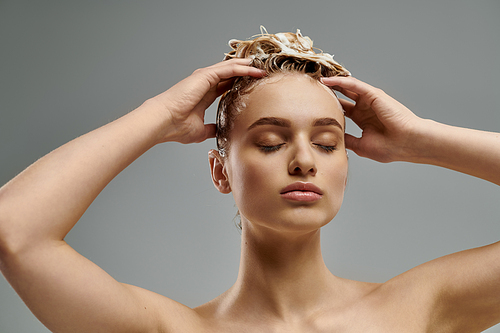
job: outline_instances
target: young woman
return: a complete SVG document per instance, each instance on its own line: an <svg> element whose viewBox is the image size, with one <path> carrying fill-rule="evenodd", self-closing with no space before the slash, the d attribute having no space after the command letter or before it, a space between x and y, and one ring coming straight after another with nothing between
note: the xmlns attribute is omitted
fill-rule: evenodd
<svg viewBox="0 0 500 333"><path fill-rule="evenodd" d="M314 55L309 40L298 34L263 35L264 40L230 43L236 50L228 55L228 60L196 71L190 76L123 117L64 145L39 160L3 187L0 192L0 266L4 275L31 310L53 332L478 332L500 322L500 243L450 255L424 264L381 284L352 281L336 277L325 267L320 250L320 229L335 216L341 205L346 182L348 161L346 149L380 162L403 161L436 165L466 173L500 185L500 134L453 127L420 118L382 91L351 77L326 54ZM115 280L64 242L64 238L102 189L127 166L158 143L173 141L184 143L200 142L216 136L216 125L204 123L204 110L228 89L220 104L217 135L219 149L208 153L214 186L222 193L232 192L241 216L242 233L240 270L236 283L225 293L204 305L191 309L168 298ZM360 139L345 134L344 112L364 131ZM331 88L339 91L354 101L338 100Z"/></svg>

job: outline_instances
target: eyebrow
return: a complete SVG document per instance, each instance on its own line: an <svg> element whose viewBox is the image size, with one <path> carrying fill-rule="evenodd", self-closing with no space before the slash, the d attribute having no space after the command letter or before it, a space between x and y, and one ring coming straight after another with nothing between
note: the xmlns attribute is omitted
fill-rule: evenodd
<svg viewBox="0 0 500 333"><path fill-rule="evenodd" d="M248 131L258 126L267 125L271 125L281 127L287 127L285 128L291 127L291 122L286 119L274 117L264 117L259 119L249 126ZM336 119L332 118L319 118L314 121L313 124L314 127L321 126L328 126L332 125L337 127L343 130L342 126L340 124Z"/></svg>
<svg viewBox="0 0 500 333"><path fill-rule="evenodd" d="M270 125L282 127L291 127L291 123L289 120L281 118L271 117L263 117L254 122L253 124L248 127L248 131L249 130L258 126L266 125Z"/></svg>
<svg viewBox="0 0 500 333"><path fill-rule="evenodd" d="M313 126L327 126L332 125L337 127L343 130L343 128L337 120L333 118L321 118L314 121Z"/></svg>

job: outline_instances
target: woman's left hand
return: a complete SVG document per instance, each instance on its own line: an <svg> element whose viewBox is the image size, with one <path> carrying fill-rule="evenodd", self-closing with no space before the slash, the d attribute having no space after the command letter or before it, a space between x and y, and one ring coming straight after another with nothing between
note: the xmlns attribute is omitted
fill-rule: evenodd
<svg viewBox="0 0 500 333"><path fill-rule="evenodd" d="M339 99L345 111L345 115L354 121L362 131L362 136L358 138L346 133L345 138L346 147L360 156L369 158L381 162L409 160L414 153L412 147L412 136L415 132L416 127L424 121L407 108L381 90L352 77L330 77L321 79L323 83L340 92L355 102Z"/></svg>

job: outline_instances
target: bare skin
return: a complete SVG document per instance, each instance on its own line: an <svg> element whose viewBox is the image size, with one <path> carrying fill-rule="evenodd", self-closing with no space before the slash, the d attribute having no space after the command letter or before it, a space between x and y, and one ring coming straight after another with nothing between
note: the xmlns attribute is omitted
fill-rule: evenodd
<svg viewBox="0 0 500 333"><path fill-rule="evenodd" d="M300 104L300 91L314 95L318 107L301 119L300 111L259 105L264 98L251 99L252 116L282 118L290 123L288 127L269 124L248 128L258 119L243 115L236 120L229 156L223 159L214 151L210 152L212 178L217 189L224 193L232 192L242 213L243 233L239 276L234 286L214 300L195 309L191 309L168 298L140 288L120 283L71 248L63 239L104 187L128 165L156 144L171 141L185 143L200 142L215 136L215 125L202 123L205 110L231 83L232 78L243 75L262 77L264 73L248 66L248 59L236 59L199 70L164 93L149 100L136 110L113 122L74 140L48 154L0 189L0 267L4 275L36 316L53 332L440 332L478 332L500 322L500 243L449 255L419 266L382 284L374 284L341 279L330 273L323 261L320 249L320 229L338 210L346 165L345 148L350 149L361 156L384 162L403 161L436 165L466 173L500 185L500 135L453 127L421 119L382 91L353 78L324 78L323 83L340 91L356 102L340 101L347 114L363 131L363 137L343 136L342 116L334 96L322 85L299 78L266 84L251 94L276 94L280 85L285 85L292 95L282 95L283 103L295 96L294 106ZM313 183L322 189L321 199L306 202L283 199L280 186L297 181ZM276 211L256 202L260 194L249 187L254 182L267 182L266 173L273 175L265 199L277 202ZM342 128L331 124L315 126L314 121L325 118L337 119ZM236 161L245 161L248 172L242 173ZM257 166L270 171L257 173ZM263 218L274 212L273 219Z"/></svg>

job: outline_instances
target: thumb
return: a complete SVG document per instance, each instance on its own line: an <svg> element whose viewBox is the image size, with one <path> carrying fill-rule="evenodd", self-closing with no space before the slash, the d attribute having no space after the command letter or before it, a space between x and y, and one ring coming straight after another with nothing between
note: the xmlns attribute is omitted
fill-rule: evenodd
<svg viewBox="0 0 500 333"><path fill-rule="evenodd" d="M205 124L205 129L206 139L210 138L214 138L216 135L216 125L212 123L213 124Z"/></svg>
<svg viewBox="0 0 500 333"><path fill-rule="evenodd" d="M345 136L345 143L346 149L350 149L351 150L357 154L358 152L359 142L360 140L361 139L346 133Z"/></svg>

